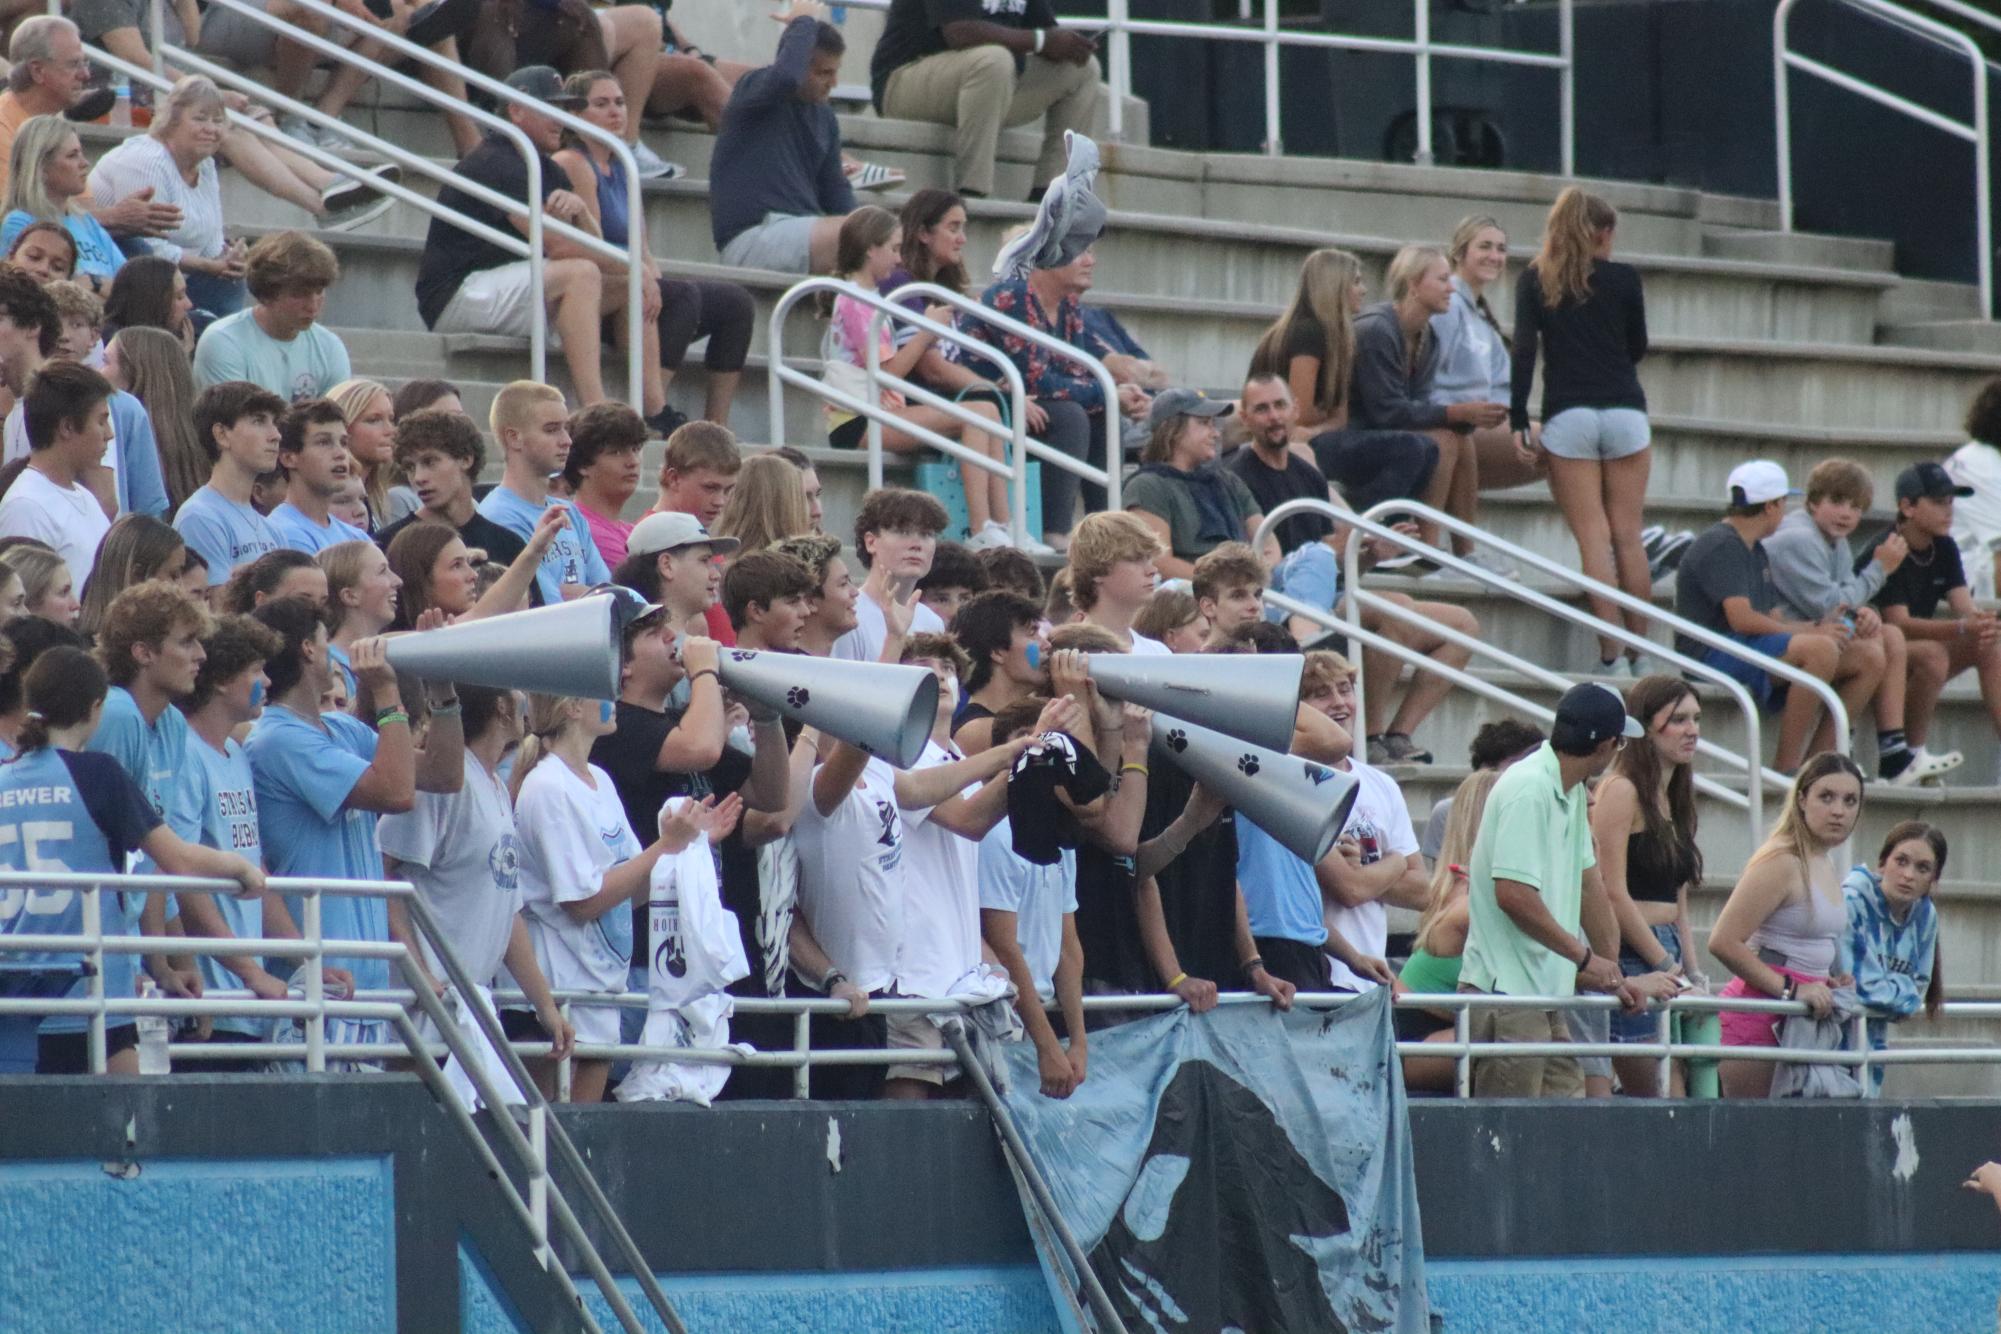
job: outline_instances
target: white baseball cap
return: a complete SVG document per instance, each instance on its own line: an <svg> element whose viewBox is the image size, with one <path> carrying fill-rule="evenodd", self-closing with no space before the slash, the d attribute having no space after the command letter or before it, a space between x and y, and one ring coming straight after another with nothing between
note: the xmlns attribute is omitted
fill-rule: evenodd
<svg viewBox="0 0 2001 1334"><path fill-rule="evenodd" d="M1784 470L1778 463L1768 460L1752 460L1739 465L1729 474L1727 485L1727 500L1730 505L1760 505L1787 497L1798 497L1804 492L1792 487Z"/></svg>
<svg viewBox="0 0 2001 1334"><path fill-rule="evenodd" d="M735 552L740 544L736 538L711 536L696 517L686 512L654 512L640 519L627 537L627 555L641 555L672 551L688 546L705 545L711 547L713 555L722 556Z"/></svg>

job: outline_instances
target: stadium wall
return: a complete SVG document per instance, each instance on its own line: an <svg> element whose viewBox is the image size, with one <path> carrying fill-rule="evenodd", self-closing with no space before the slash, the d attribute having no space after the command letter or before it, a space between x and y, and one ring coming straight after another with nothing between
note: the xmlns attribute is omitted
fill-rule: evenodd
<svg viewBox="0 0 2001 1334"><path fill-rule="evenodd" d="M1418 1102L1411 1111L1434 1303L1451 1331L1647 1329L1991 1330L2001 1284L2000 1225L1989 1202L1958 1189L1969 1167L2001 1150L2001 1103L1575 1105ZM0 1080L0 1239L16 1262L0 1270L0 1329L562 1330L575 1324L458 1132L414 1081L390 1078L216 1080L197 1076L160 1080ZM566 1109L562 1118L696 1331L1038 1331L1057 1326L1004 1165L983 1115L966 1106L747 1104L711 1110L671 1106Z"/></svg>

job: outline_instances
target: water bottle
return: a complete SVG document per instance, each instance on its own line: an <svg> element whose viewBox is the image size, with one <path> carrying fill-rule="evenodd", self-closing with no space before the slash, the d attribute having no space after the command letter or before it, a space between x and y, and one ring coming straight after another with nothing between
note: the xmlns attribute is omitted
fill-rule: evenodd
<svg viewBox="0 0 2001 1334"><path fill-rule="evenodd" d="M162 1075L172 1072L168 1050L170 1022L166 1017L158 1015L141 1015L136 1018L139 1074ZM160 994L152 977L141 974L137 992L141 999L154 999Z"/></svg>
<svg viewBox="0 0 2001 1334"><path fill-rule="evenodd" d="M132 87L129 79L120 81L115 87L115 98L109 118L109 123L112 127L129 128L133 125L132 108Z"/></svg>

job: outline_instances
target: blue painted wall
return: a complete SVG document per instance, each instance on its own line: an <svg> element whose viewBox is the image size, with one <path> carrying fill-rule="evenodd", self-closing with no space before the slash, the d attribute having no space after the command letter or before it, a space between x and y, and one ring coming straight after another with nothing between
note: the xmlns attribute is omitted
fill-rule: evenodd
<svg viewBox="0 0 2001 1334"><path fill-rule="evenodd" d="M291 1334L390 1334L396 1325L393 1184L386 1156L317 1160L151 1160L135 1165L89 1161L0 1162L0 1236L7 1239L7 1262L0 1266L0 1329L148 1334L172 1330L284 1330Z"/></svg>
<svg viewBox="0 0 2001 1334"><path fill-rule="evenodd" d="M1033 1266L984 1266L853 1274L659 1275L662 1285L687 1327L705 1334L825 1334L829 1331L866 1331L870 1334L1058 1334L1059 1328L1041 1269ZM579 1283L598 1322L613 1329L610 1307L587 1280ZM651 1331L660 1329L634 1283L622 1288Z"/></svg>
<svg viewBox="0 0 2001 1334"><path fill-rule="evenodd" d="M1806 1257L1714 1257L1469 1261L1431 1261L1425 1275L1435 1311L1443 1313L1447 1334L1569 1334L1588 1328L1624 1334L1723 1334L1751 1330L1811 1330L1818 1334L1983 1334L1995 1330L1997 1294L2001 1294L2001 1256L1961 1253L1924 1255L1830 1255Z"/></svg>

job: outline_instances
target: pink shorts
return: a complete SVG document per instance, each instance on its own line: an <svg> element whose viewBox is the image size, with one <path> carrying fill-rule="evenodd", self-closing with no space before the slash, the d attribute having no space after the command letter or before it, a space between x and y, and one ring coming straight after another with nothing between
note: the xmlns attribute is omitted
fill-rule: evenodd
<svg viewBox="0 0 2001 1334"><path fill-rule="evenodd" d="M1750 1012L1725 1012L1720 1016L1721 1042L1727 1046L1777 1047L1777 1028L1784 1016ZM1720 994L1724 999L1767 998L1765 993L1750 987L1742 978L1734 978ZM1793 978L1798 984L1825 983L1827 978L1770 964L1781 975Z"/></svg>

